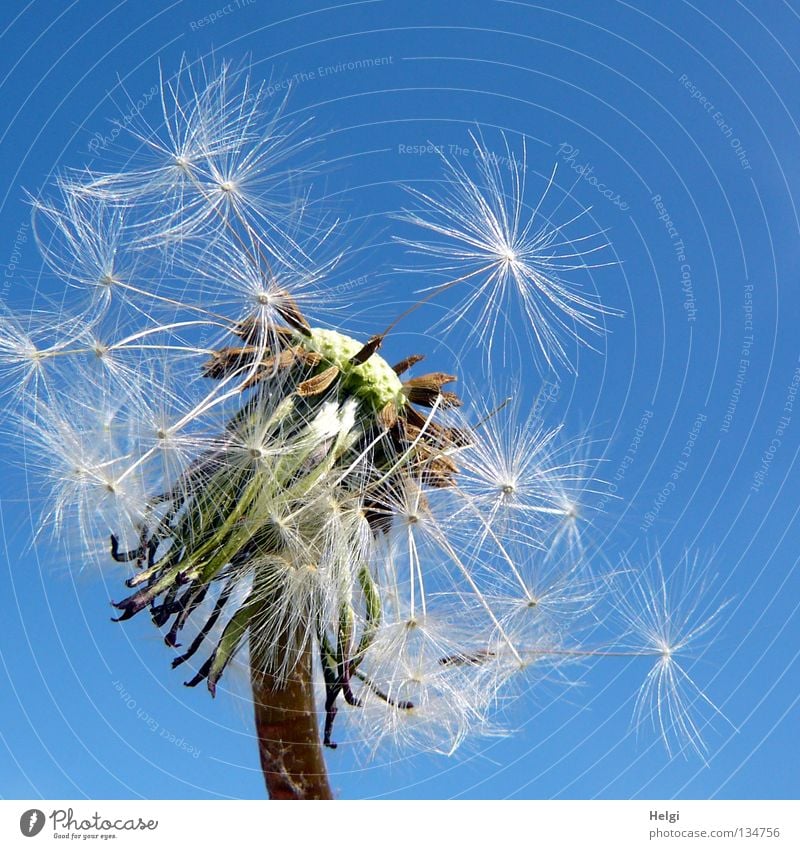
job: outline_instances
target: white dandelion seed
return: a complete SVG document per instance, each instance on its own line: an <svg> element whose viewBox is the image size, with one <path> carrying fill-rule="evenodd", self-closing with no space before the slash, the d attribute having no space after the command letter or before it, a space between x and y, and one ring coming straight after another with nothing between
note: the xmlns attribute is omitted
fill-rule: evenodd
<svg viewBox="0 0 800 849"><path fill-rule="evenodd" d="M457 422L467 433L474 426L475 438L454 454L460 470L458 492L465 502L459 509L483 517L484 535L491 532L516 539L524 538L532 545L551 552L565 542L565 557L578 559L582 554L581 534L588 519L582 506L593 480L594 464L586 457L588 442L580 439L564 440L562 424L547 426L534 403L527 415L522 412L519 393L515 392L516 401L507 400L492 410L483 400L472 403L479 424L471 426L467 419Z"/></svg>
<svg viewBox="0 0 800 849"><path fill-rule="evenodd" d="M126 250L126 223L124 209L101 198L85 196L68 180L62 179L59 184L59 193L54 200L38 198L32 200L34 234L41 254L51 271L61 280L87 292L91 300L85 311L88 320L91 310L101 315L115 289L136 279L136 256Z"/></svg>
<svg viewBox="0 0 800 849"><path fill-rule="evenodd" d="M637 728L647 723L658 731L668 751L693 752L703 758L707 752L704 734L721 712L697 684L684 665L700 647L699 643L716 626L728 602L711 593L711 584L697 554L690 560L688 552L671 574L665 574L660 551L656 553L646 570L638 571L628 566L615 579L611 587L616 608L630 634L620 642L620 648L644 655L650 654L656 659L637 696L634 712L634 722Z"/></svg>
<svg viewBox="0 0 800 849"><path fill-rule="evenodd" d="M130 461L125 434L116 424L118 409L103 394L91 399L86 397L81 401L38 401L24 425L29 452L26 460L30 467L38 470L49 482L50 496L40 527L40 532L51 532L56 538L69 541L77 531L81 549L87 556L97 556L99 542L106 541L109 528L116 528L122 536L131 537L147 515L147 481L139 474L122 479L122 473Z"/></svg>
<svg viewBox="0 0 800 849"><path fill-rule="evenodd" d="M5 397L4 406L8 409L14 409L28 397L38 397L39 383L46 379L44 368L43 346L37 341L34 333L23 327L19 320L3 306L0 310L0 365L4 373L4 384L0 389L0 396Z"/></svg>
<svg viewBox="0 0 800 849"><path fill-rule="evenodd" d="M431 271L456 279L431 288L435 291L453 289L458 301L438 326L445 331L468 321L491 350L498 343L506 353L512 328L507 325L509 315L522 314L537 360L549 369L571 365L565 341L572 338L588 344L583 332L602 334L604 317L619 313L602 305L594 294L585 292L566 279L565 274L614 264L610 262L593 262L589 257L609 247L602 232L570 237L571 226L586 214L587 209L558 224L546 215L546 203L554 185L555 171L538 201L531 207L526 203L527 153L523 143L521 155L517 156L504 136L505 155L501 158L491 152L480 135L471 134L479 176L474 181L464 163L442 156L445 169L444 184L433 193L409 188L417 207L407 210L402 219L428 232L429 240L405 238L401 240L413 253L428 256L433 262Z"/></svg>
<svg viewBox="0 0 800 849"><path fill-rule="evenodd" d="M303 183L313 168L291 163L310 142L303 125L285 120L282 107L268 102L265 84L255 85L245 69L236 69L229 63L190 63L185 57L176 76L161 81L161 124L150 125L141 113L125 129L138 149L133 161L142 160L138 166L128 160L122 172L90 173L78 180L80 193L147 213L147 219L132 224L138 246L154 245L171 252L184 250L188 242L201 241L206 244L233 228L239 228L270 253L283 243L302 251L298 228L302 230L307 211Z"/></svg>

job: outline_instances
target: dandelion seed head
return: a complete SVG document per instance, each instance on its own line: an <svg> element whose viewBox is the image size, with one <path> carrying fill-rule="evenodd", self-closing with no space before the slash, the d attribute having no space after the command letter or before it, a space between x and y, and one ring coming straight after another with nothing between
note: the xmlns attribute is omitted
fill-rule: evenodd
<svg viewBox="0 0 800 849"><path fill-rule="evenodd" d="M437 363L429 373L406 374L422 357L413 355L393 366L379 352L391 329L366 339L351 334L337 309L357 296L349 290L337 301L333 276L351 251L329 248L338 226L317 215L306 180L315 169L294 162L309 138L242 70L185 62L174 77L162 80L160 116L129 121L135 153L125 165L63 175L51 193L32 201L43 262L63 286L70 312L41 311L23 321L0 311L0 365L8 376L28 460L44 476L50 496L40 525L81 550L76 562L94 559L129 564L126 595L113 602L121 621L146 611L176 654L172 665L189 670L187 685L206 684L212 695L231 661L249 651L250 664L284 685L312 649L324 689L327 743L340 707L372 749L383 741L451 754L469 734L499 733L494 716L509 678L521 670L559 669L598 596L581 556L582 494L592 471L575 444L562 441L560 428L512 406L494 409L444 388L465 377ZM516 302L546 366L567 362L567 342L584 330L599 331L606 309L563 276L588 267L584 250L542 211L525 207L525 155L504 172L479 139L477 179L458 164L448 163L443 195L415 194L420 209L406 216L433 240L409 243L448 275L456 306L445 314L451 330L472 319L488 348L501 336L500 318ZM669 686L679 695L688 685L676 658L693 638L641 597L644 613L621 607L657 662L643 704ZM677 696L660 695L659 721L691 732Z"/></svg>
<svg viewBox="0 0 800 849"><path fill-rule="evenodd" d="M514 266L518 263L519 258L517 253L511 246L506 246L499 254L500 257L507 265Z"/></svg>

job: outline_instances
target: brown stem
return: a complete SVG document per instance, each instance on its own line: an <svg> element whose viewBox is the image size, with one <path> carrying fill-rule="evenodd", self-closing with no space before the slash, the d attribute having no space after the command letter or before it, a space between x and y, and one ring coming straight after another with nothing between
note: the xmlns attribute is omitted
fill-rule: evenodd
<svg viewBox="0 0 800 849"><path fill-rule="evenodd" d="M311 641L301 653L295 667L284 680L277 679L269 672L251 637L251 676L260 759L270 799L332 799L319 733L312 680L312 650Z"/></svg>

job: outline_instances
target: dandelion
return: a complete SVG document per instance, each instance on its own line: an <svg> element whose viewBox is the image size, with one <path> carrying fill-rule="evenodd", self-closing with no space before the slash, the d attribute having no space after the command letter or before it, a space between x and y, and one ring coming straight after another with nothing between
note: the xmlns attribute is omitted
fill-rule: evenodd
<svg viewBox="0 0 800 849"><path fill-rule="evenodd" d="M41 348L32 332L24 328L17 318L3 307L0 311L0 365L7 376L7 387L3 387L3 395L11 394L10 407L16 407L22 397L27 393L35 394L41 374Z"/></svg>
<svg viewBox="0 0 800 849"><path fill-rule="evenodd" d="M343 253L326 249L336 230L308 222L304 188L295 185L309 170L292 163L305 144L278 111L264 115L263 91L227 65L212 71L183 64L176 78L163 83L163 127L136 127L132 139L145 151L125 170L64 175L54 198L34 201L43 258L62 285L74 318L36 311L45 333L5 312L0 319L0 361L17 390L18 421L28 456L50 485L41 526L62 541L78 540L77 562L114 560L128 569L125 591L113 601L116 622L148 613L192 688L203 683L214 696L234 659L246 657L250 669L259 752L268 790L272 798L329 798L323 747L336 748L343 712L373 750L384 742L452 753L469 734L496 732L495 714L508 680L523 671L543 672L592 653L577 640L582 624L596 615L599 581L587 564L578 529L580 493L590 484L590 466L555 427L508 404L471 414L463 408L455 370L423 369L418 351L393 364L380 353L391 328L364 339L319 320L335 308L326 290ZM436 248L441 257L477 264L469 306L480 308L491 337L498 321L496 292L517 286L549 362L563 359L558 334L546 324L558 312L592 328L592 302L544 271L566 271L572 261L558 230L538 232L523 216L523 168L512 171L512 212L506 209L499 172L484 150L479 166L490 195L452 166L451 227L429 226L456 243L470 227L470 249ZM687 682L668 665L647 691L675 690L659 701L677 728L693 731L679 696ZM629 622L643 633L647 615L661 611L642 591L643 619L624 606ZM681 641L662 635L677 650L699 633L691 630ZM423 201L443 215L448 206L425 196Z"/></svg>
<svg viewBox="0 0 800 849"><path fill-rule="evenodd" d="M657 730L668 750L691 751L703 758L708 750L702 732L721 713L682 665L682 659L689 658L699 642L716 626L728 602L717 603L712 600L707 576L701 571L699 557L686 554L682 566L669 575L665 575L661 554L657 551L648 570L625 569L617 578L618 584L615 588L616 608L629 632L619 643L635 653L653 654L655 661L638 694L635 705L634 722L637 727L649 723Z"/></svg>
<svg viewBox="0 0 800 849"><path fill-rule="evenodd" d="M161 84L161 126L150 126L140 112L132 127L132 142L138 142L139 165L116 172L90 173L77 188L79 194L127 208L147 208L147 220L137 227L136 245L182 246L193 237L207 243L220 233L220 223L240 225L270 253L277 253L278 241L287 238L297 248L292 232L306 208L300 182L306 168L291 167L295 155L309 143L302 126L284 120L282 108L267 108L266 85L254 85L249 75L225 61L218 66L192 65L184 58L177 74Z"/></svg>
<svg viewBox="0 0 800 849"><path fill-rule="evenodd" d="M486 515L487 525L509 537L526 536L532 545L547 549L553 548L554 538L563 538L580 550L581 502L586 484L591 478L591 462L581 456L585 449L579 440L566 441L562 439L563 425L548 427L535 407L524 416L510 395L495 411L488 410L485 403L476 402L472 405L480 412L479 438L472 441L459 452L459 491L467 500L467 508Z"/></svg>
<svg viewBox="0 0 800 849"><path fill-rule="evenodd" d="M468 321L486 344L488 353L497 344L506 352L509 332L502 316L518 311L527 319L525 326L541 366L551 369L571 364L565 340L572 338L584 341L583 330L595 335L603 332L602 318L617 312L605 306L591 293L585 293L563 276L567 273L598 267L609 262L594 263L586 258L609 247L602 233L570 237L571 226L586 214L586 209L560 224L553 221L563 202L549 215L545 212L548 197L554 187L554 171L537 203L531 210L526 204L527 154L523 144L521 155L515 154L504 137L504 157L492 153L480 135L471 134L479 174L476 182L462 162L442 156L446 171L444 183L433 195L414 188L408 189L417 206L406 211L402 219L426 232L428 239L405 238L401 241L415 253L431 258L430 271L457 278L434 288L433 292L457 286L461 297L439 326L451 328Z"/></svg>

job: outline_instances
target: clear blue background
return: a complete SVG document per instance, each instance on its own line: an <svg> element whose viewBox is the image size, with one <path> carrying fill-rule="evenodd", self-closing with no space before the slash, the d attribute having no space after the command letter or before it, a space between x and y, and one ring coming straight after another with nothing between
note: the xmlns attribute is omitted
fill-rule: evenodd
<svg viewBox="0 0 800 849"><path fill-rule="evenodd" d="M621 266L592 274L605 303L625 310L596 354L581 350L578 378L564 376L548 417L602 441L603 475L612 480L645 411L654 413L634 462L586 533L590 547L614 564L624 550L639 563L658 545L670 570L686 548L699 551L718 578L714 591L734 600L691 671L729 719L708 730L709 763L694 758L669 760L654 735L629 733L633 694L647 669L646 662L606 661L577 672L586 687L522 686L506 717L519 731L508 738L474 743L452 759L422 755L367 762L350 746L329 755L333 784L342 797L792 798L800 791L797 738L800 673L798 538L800 405L796 406L759 489L750 489L778 425L800 353L800 248L797 204L800 191L800 2L514 2L507 0L413 3L236 2L213 24L197 24L224 2L10 2L0 9L0 270L3 300L17 310L28 304L41 266L34 246L17 235L29 219L23 191L39 189L60 167L90 164L95 143L158 81L158 61L170 74L185 51L190 57L251 58L254 75L278 82L314 70L315 77L295 86L288 110L312 118L325 160L325 190L359 227L353 268L388 278L393 303L411 298L411 279L387 276L398 259L387 215L404 204L399 182L424 186L441 174L436 156L403 154L401 145L465 145L477 122L496 143L501 128L514 145L527 138L531 191L537 193L556 161L558 189L568 190L608 235ZM212 702L203 690L187 691L150 623L110 624L108 599L119 595L120 576L65 563L47 546L30 547L31 525L14 441L2 440L2 626L0 630L0 794L13 798L260 798L263 793L243 680L228 682L232 691ZM690 322L672 242L651 198L660 194L684 242L697 313ZM707 416L686 469L649 530L641 528L700 414ZM727 433L723 426L740 367L746 285L752 285L753 343L749 369ZM586 165L628 208L607 200L569 165ZM382 65L319 75L318 67L383 57ZM405 351L423 329L412 321L396 336L390 353ZM715 107L708 112L680 80L683 74ZM564 143L579 151L570 164L557 152Z"/></svg>

